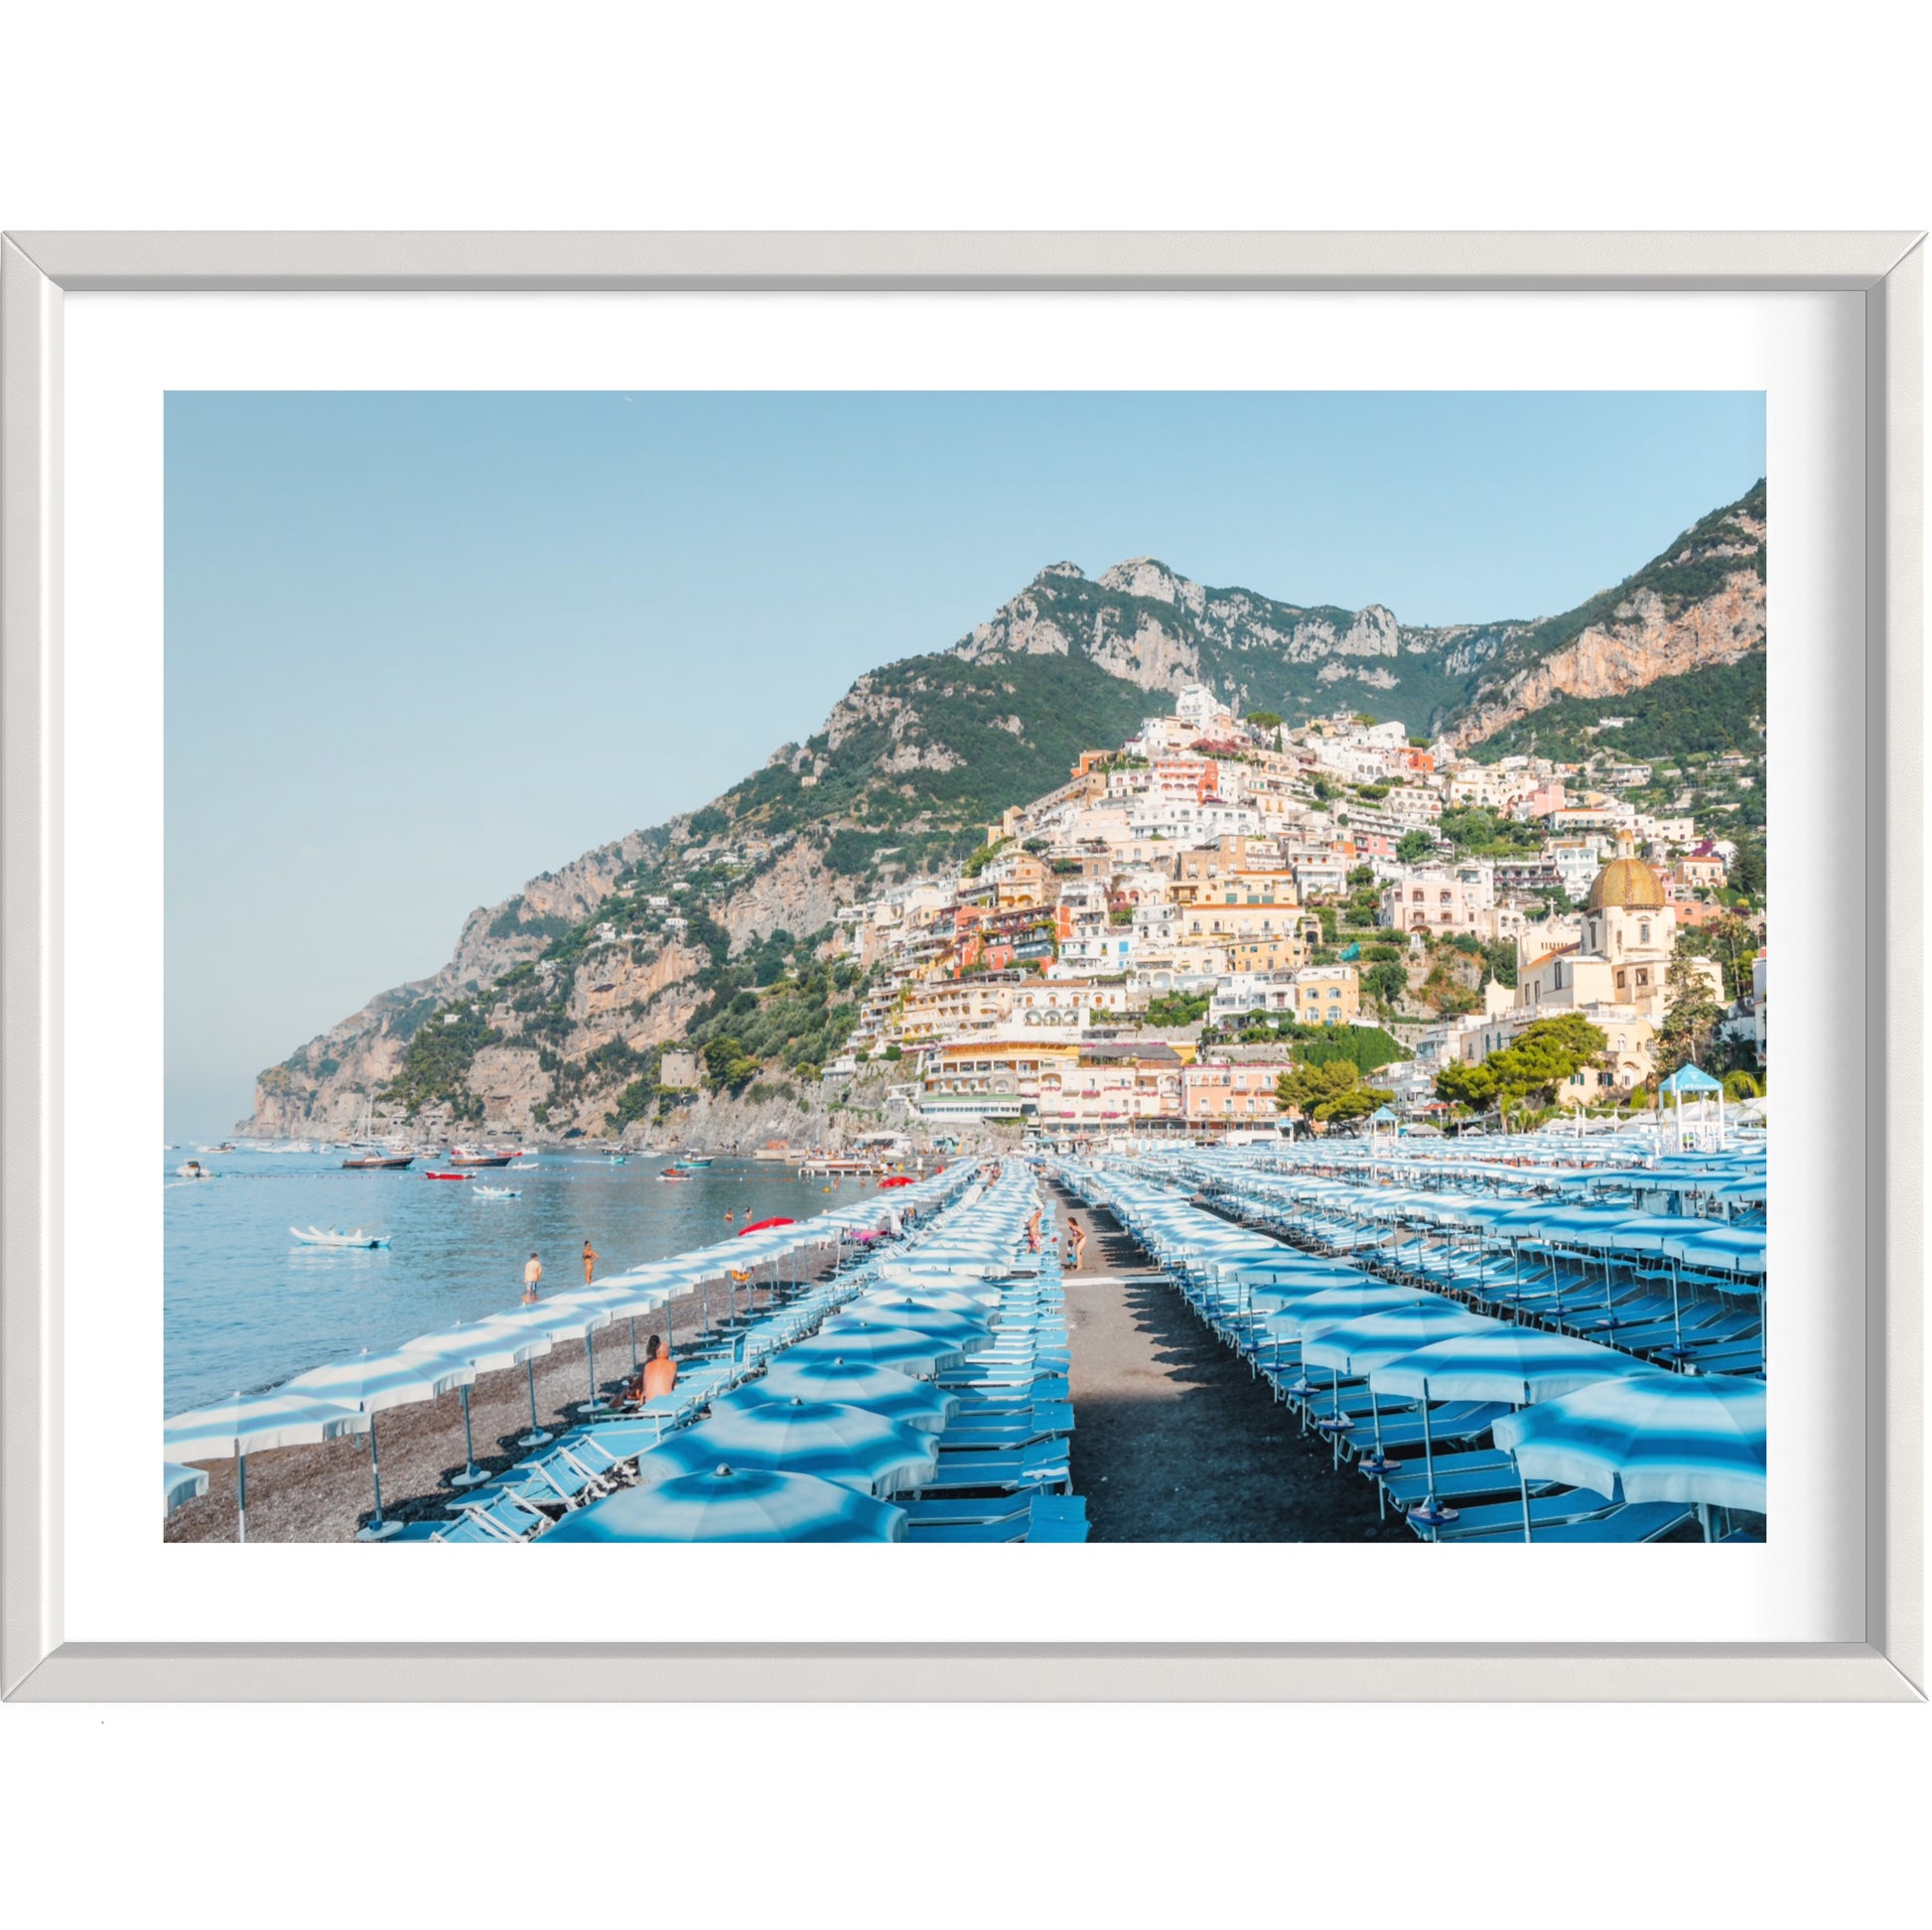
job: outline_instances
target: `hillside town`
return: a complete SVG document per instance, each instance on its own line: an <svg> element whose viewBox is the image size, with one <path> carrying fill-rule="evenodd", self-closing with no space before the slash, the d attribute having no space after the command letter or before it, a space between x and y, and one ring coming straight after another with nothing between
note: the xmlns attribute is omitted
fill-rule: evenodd
<svg viewBox="0 0 1932 1930"><path fill-rule="evenodd" d="M1576 764L1521 752L1488 762L1410 736L1403 722L1347 712L1292 729L1267 712L1238 716L1198 685L1118 748L1085 752L1059 787L1004 814L952 880L907 879L839 910L832 950L857 971L858 1025L822 1076L836 1083L883 1059L897 1064L900 1094L931 1130L999 1122L1067 1144L1123 1132L1224 1137L1332 1130L1387 1119L1446 1124L1504 1109L1514 1093L1581 1115L1651 1105L1661 1076L1688 1062L1718 1073L1734 1099L1760 1095L1767 1051L1762 837L1761 757L1717 756L1694 771L1637 761L1606 748ZM1708 829L1693 808L1719 795Z"/></svg>

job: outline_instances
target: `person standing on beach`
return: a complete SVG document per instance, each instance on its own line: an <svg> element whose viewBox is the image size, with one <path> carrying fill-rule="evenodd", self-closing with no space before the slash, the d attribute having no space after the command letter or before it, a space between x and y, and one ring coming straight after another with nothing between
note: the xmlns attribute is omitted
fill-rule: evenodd
<svg viewBox="0 0 1932 1930"><path fill-rule="evenodd" d="M1079 1271L1083 1263L1083 1258L1088 1236L1076 1220L1069 1217L1067 1224L1069 1239L1073 1249L1073 1271Z"/></svg>
<svg viewBox="0 0 1932 1930"><path fill-rule="evenodd" d="M590 1240L586 1239L583 1246L584 1281L587 1287L592 1284L595 1265L603 1257L595 1251Z"/></svg>
<svg viewBox="0 0 1932 1930"><path fill-rule="evenodd" d="M1026 1229L1030 1252L1036 1253L1040 1250L1040 1231L1042 1215L1042 1209L1036 1205L1027 1224Z"/></svg>
<svg viewBox="0 0 1932 1930"><path fill-rule="evenodd" d="M533 1252L530 1256L523 1273L524 1287L523 1304L528 1305L535 1304L538 1299L538 1284L542 1278L543 1270L537 1254Z"/></svg>

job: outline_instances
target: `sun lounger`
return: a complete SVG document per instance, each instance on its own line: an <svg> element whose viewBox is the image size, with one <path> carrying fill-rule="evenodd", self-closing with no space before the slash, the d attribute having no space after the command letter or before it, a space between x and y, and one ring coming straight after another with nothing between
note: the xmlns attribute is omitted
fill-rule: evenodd
<svg viewBox="0 0 1932 1930"><path fill-rule="evenodd" d="M1625 1545L1655 1541L1695 1518L1694 1511L1676 1503L1627 1504L1587 1518L1534 1527L1533 1539L1536 1544L1573 1542ZM1500 1530L1452 1537L1459 1541L1483 1543L1523 1542L1520 1501L1516 1510L1518 1518L1514 1532Z"/></svg>
<svg viewBox="0 0 1932 1930"><path fill-rule="evenodd" d="M1033 1499L1045 1490L1025 1488L982 1495L944 1495L921 1499L899 1499L895 1503L907 1513L909 1528L916 1525L931 1527L968 1525L1004 1520L1017 1520L1025 1516Z"/></svg>
<svg viewBox="0 0 1932 1930"><path fill-rule="evenodd" d="M1069 1404L1044 1404L1009 1418L981 1419L957 1416L935 1440L942 1459L949 1454L1026 1447L1034 1443L1065 1436L1073 1430L1073 1410Z"/></svg>
<svg viewBox="0 0 1932 1930"><path fill-rule="evenodd" d="M491 1538L503 1541L522 1541L546 1525L546 1517L512 1490L493 1484L491 1488L479 1488L449 1502L452 1511Z"/></svg>
<svg viewBox="0 0 1932 1930"><path fill-rule="evenodd" d="M1424 1540L1458 1541L1486 1535L1507 1538L1512 1527L1520 1540L1524 1523L1520 1496L1515 1500L1484 1504L1458 1511L1457 1519L1432 1527L1412 1518L1409 1525ZM1573 1489L1531 1498L1530 1519L1533 1531L1577 1522L1608 1512L1614 1504L1590 1490Z"/></svg>
<svg viewBox="0 0 1932 1930"><path fill-rule="evenodd" d="M1508 1455L1476 1453L1437 1458L1433 1489L1427 1470L1418 1462L1405 1462L1403 1473L1383 1477L1382 1483L1392 1503L1401 1511L1424 1500L1430 1493L1458 1505L1491 1497L1520 1496L1519 1475ZM1548 1484L1531 1483L1533 1496Z"/></svg>
<svg viewBox="0 0 1932 1930"><path fill-rule="evenodd" d="M920 1496L972 1490L1012 1491L1025 1487L1064 1488L1070 1475L1063 1441L1024 1448L939 1454L936 1474L919 1489Z"/></svg>

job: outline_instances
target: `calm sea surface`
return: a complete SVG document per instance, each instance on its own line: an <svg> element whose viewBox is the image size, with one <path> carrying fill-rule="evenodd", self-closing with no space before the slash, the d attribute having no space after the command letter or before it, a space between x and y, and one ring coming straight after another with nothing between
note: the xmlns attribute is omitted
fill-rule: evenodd
<svg viewBox="0 0 1932 1930"><path fill-rule="evenodd" d="M523 1267L532 1249L542 1258L545 1294L582 1284L581 1244L588 1237L602 1257L598 1278L729 1237L735 1224L782 1214L800 1220L874 1190L860 1180L802 1180L782 1166L723 1160L685 1183L659 1183L665 1157L637 1158L614 1167L601 1155L542 1155L534 1172L482 1171L483 1183L519 1188L515 1199L482 1198L472 1184L426 1180L423 1162L403 1172L344 1172L340 1155L196 1154L187 1149L165 1154L165 1411L171 1415L239 1390L254 1390L364 1347L381 1350L447 1324L517 1307ZM391 1248L359 1251L302 1248L288 1229L312 1225L391 1235ZM172 1169L193 1156L221 1175L211 1182L174 1182Z"/></svg>

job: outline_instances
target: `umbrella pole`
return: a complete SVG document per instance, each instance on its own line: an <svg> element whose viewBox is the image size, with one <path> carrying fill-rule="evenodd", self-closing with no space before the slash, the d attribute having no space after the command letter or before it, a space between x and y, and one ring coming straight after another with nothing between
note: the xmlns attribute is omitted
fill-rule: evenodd
<svg viewBox="0 0 1932 1930"><path fill-rule="evenodd" d="M586 1351L590 1398L586 1404L586 1413L595 1413L603 1411L606 1404L599 1398L595 1372L594 1343L594 1329L587 1327L584 1338Z"/></svg>
<svg viewBox="0 0 1932 1930"><path fill-rule="evenodd" d="M1680 1271L1678 1262L1673 1256L1671 1265L1674 1343L1671 1351L1681 1367L1684 1354L1681 1329L1680 1286Z"/></svg>
<svg viewBox="0 0 1932 1930"><path fill-rule="evenodd" d="M459 1390L463 1411L466 1446L466 1465L463 1471L454 1478L453 1485L465 1487L478 1485L487 1478L486 1473L476 1465L474 1453L470 1386L464 1385Z"/></svg>
<svg viewBox="0 0 1932 1930"><path fill-rule="evenodd" d="M238 1452L236 1457L237 1539L238 1544L246 1544L246 1525L245 1454Z"/></svg>
<svg viewBox="0 0 1932 1930"><path fill-rule="evenodd" d="M636 1374L639 1365L637 1352L636 1335L636 1320L634 1314L629 1317L629 1339L633 1376Z"/></svg>
<svg viewBox="0 0 1932 1930"><path fill-rule="evenodd" d="M543 1445L552 1439L549 1433L541 1429L539 1422L534 1377L533 1359L525 1359L531 1420L530 1432L517 1443L521 1447L533 1447Z"/></svg>
<svg viewBox="0 0 1932 1930"><path fill-rule="evenodd" d="M1533 1541L1531 1507L1527 1487L1527 1479L1513 1450L1510 1457L1518 1472L1523 1521L1524 1541L1529 1542Z"/></svg>
<svg viewBox="0 0 1932 1930"><path fill-rule="evenodd" d="M372 1483L373 1513L369 1526L358 1533L356 1540L371 1541L383 1539L400 1531L401 1523L386 1521L382 1511L379 1475L379 1448L377 1437L376 1413L370 1412L367 1433Z"/></svg>

